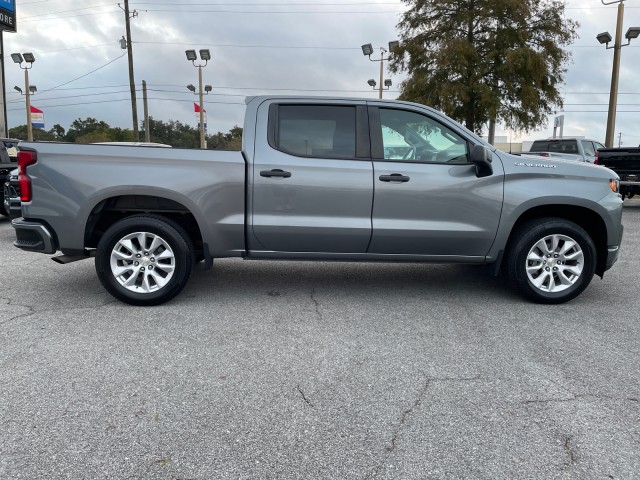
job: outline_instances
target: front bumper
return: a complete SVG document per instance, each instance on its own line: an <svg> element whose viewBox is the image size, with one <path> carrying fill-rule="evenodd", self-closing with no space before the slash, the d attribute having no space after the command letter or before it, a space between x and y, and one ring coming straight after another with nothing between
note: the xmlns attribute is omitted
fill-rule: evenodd
<svg viewBox="0 0 640 480"><path fill-rule="evenodd" d="M57 250L56 242L54 236L48 227L38 222L25 220L21 217L13 220L11 223L16 232L16 239L14 242L14 246L23 250L49 254L54 254Z"/></svg>
<svg viewBox="0 0 640 480"><path fill-rule="evenodd" d="M620 233L618 243L617 245L607 247L607 257L605 267L605 271L610 269L615 263L618 259L621 244L623 235L624 228L621 224L620 229Z"/></svg>

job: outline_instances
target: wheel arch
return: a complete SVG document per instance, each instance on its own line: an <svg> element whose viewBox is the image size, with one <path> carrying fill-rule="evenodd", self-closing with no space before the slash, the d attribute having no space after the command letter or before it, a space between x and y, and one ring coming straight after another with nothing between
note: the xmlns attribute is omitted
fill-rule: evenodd
<svg viewBox="0 0 640 480"><path fill-rule="evenodd" d="M138 214L160 214L178 223L188 234L197 252L202 252L205 236L200 223L193 210L187 207L187 203L155 192L143 194L117 194L111 195L94 202L86 218L84 234L84 248L92 248L96 247L102 235L111 225L120 220Z"/></svg>
<svg viewBox="0 0 640 480"><path fill-rule="evenodd" d="M607 248L607 228L606 223L602 217L595 211L589 208L582 206L562 204L547 204L532 207L521 213L512 226L505 247L505 251L508 251L514 238L514 234L524 223L537 218L558 218L570 221L578 225L586 231L592 239L596 248L596 274L602 276L606 270Z"/></svg>

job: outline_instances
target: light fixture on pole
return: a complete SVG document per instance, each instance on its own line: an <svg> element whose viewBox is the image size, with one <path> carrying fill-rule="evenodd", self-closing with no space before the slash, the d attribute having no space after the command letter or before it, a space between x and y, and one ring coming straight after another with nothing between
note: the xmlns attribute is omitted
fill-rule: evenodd
<svg viewBox="0 0 640 480"><path fill-rule="evenodd" d="M604 44L607 49L614 49L614 54L611 83L609 104L606 133L605 142L605 146L609 148L613 147L616 115L620 64L621 48L630 44L631 40L637 38L640 34L640 27L633 27L629 28L625 35L627 43L622 45L622 26L624 14L624 0L617 0L609 2L601 1L604 5L611 5L618 2L617 20L615 41L613 46L608 46L612 39L610 32L604 32L597 35L596 38L600 44Z"/></svg>
<svg viewBox="0 0 640 480"><path fill-rule="evenodd" d="M14 62L19 65L20 68L24 70L25 78L24 94L21 88L15 85L14 89L25 95L26 99L27 132L28 141L33 141L33 132L31 118L31 105L30 96L36 92L37 90L35 86L29 84L28 70L32 68L35 58L32 53L26 53L22 54L18 53L12 53L11 57ZM24 62L25 66L22 66Z"/></svg>
<svg viewBox="0 0 640 480"><path fill-rule="evenodd" d="M194 66L198 68L199 80L199 88L198 88L200 115L200 148L206 148L205 139L204 118L203 95L204 95L203 91L202 68L207 65L208 61L211 60L211 55L209 49L200 49L199 51L201 60L203 60L205 64L197 64L195 63L198 57L196 51L192 49L193 50L186 50L185 53L188 61L192 62ZM195 93L195 86L190 84L186 87L191 91ZM205 87L207 94L213 89L209 84Z"/></svg>
<svg viewBox="0 0 640 480"><path fill-rule="evenodd" d="M389 79L385 79L384 82L384 87L386 88L382 88L382 86L378 88L376 88L377 84L376 80L372 79L367 80L367 84L373 88L373 90L388 90L392 85L392 81Z"/></svg>
<svg viewBox="0 0 640 480"><path fill-rule="evenodd" d="M371 56L374 52L373 44L366 44L361 46L362 51L365 56L369 57L369 60L375 62L380 62L380 83L378 88L379 92L379 98L382 99L383 86L384 84L387 88L385 89L388 90L391 85L391 80L387 79L383 81L384 67L384 61L388 61L390 59L390 55L400 46L399 41L390 41L388 44L388 50L380 46L380 59L372 59ZM375 89L376 82L371 78L367 83ZM385 53L388 54L385 59Z"/></svg>

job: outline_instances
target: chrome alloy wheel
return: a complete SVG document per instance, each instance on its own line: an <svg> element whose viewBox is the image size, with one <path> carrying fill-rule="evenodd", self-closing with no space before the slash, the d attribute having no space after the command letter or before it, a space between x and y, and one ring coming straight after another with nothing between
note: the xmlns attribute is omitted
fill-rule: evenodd
<svg viewBox="0 0 640 480"><path fill-rule="evenodd" d="M113 276L125 289L138 293L149 293L157 291L164 287L172 278L176 265L175 255L169 244L161 236L148 232L134 232L120 239L115 245L110 256L110 265Z"/></svg>
<svg viewBox="0 0 640 480"><path fill-rule="evenodd" d="M560 292L574 285L581 275L584 268L584 254L578 243L567 235L550 235L544 237L534 244L527 255L526 262L526 270L529 281L539 290L552 293Z"/></svg>

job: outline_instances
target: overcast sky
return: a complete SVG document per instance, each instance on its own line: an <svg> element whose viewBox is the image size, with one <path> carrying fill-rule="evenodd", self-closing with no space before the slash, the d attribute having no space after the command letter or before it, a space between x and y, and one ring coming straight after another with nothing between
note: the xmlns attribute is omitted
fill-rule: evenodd
<svg viewBox="0 0 640 480"><path fill-rule="evenodd" d="M377 97L365 81L378 77L378 65L361 54L360 45L371 42L376 49L397 38L396 26L404 6L400 0L132 0L129 7L139 13L132 21L135 79L139 89L143 79L148 83L150 116L163 120L176 120L196 126L193 103L198 97L186 89L187 84L197 85L197 70L186 59L184 49L209 48L214 59L203 69L204 83L213 85L213 93L204 98L210 132L227 131L235 125L243 125L244 96L270 93ZM95 0L16 0L18 33L4 33L5 69L9 128L25 123L24 97L13 89L14 84L24 88L24 74L10 58L12 52L33 52L37 59L30 71L30 83L39 89L31 103L45 112L46 129L59 122L66 130L75 118L91 116L115 126L132 128L126 51L120 49L119 40L125 33L124 14L116 2ZM606 30L615 35L617 6L604 6L600 0L567 1L567 16L580 22L579 37L570 49L573 56L564 87L565 136L580 135L604 142L613 53L598 44L594 36ZM622 132L622 145L640 144L640 38L622 50L616 134ZM631 26L640 26L640 0L626 0L623 34ZM549 117L548 128L525 135L526 140L552 135L553 116ZM402 76L385 73L395 84L384 97L395 98ZM141 90L138 94L139 120L143 115ZM511 135L498 126L497 135Z"/></svg>

